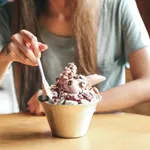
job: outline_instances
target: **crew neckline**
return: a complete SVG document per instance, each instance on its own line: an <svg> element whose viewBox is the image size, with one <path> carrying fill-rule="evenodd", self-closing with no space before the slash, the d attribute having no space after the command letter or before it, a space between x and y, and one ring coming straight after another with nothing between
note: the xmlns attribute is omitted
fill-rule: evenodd
<svg viewBox="0 0 150 150"><path fill-rule="evenodd" d="M44 42L54 44L58 46L66 47L74 45L74 41L73 37L69 36L71 37L67 36L69 37L65 36L67 37L63 36L60 36L48 31L46 27L41 27L40 31L41 30L42 39Z"/></svg>

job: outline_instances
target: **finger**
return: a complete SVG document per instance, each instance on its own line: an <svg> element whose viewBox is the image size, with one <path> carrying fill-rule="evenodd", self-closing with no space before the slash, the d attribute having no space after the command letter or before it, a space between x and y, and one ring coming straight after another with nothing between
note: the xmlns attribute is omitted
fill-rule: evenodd
<svg viewBox="0 0 150 150"><path fill-rule="evenodd" d="M44 116L46 114L43 112L36 112L35 115L40 116Z"/></svg>
<svg viewBox="0 0 150 150"><path fill-rule="evenodd" d="M30 108L30 113L34 115L35 111L35 109L33 107L31 110Z"/></svg>
<svg viewBox="0 0 150 150"><path fill-rule="evenodd" d="M26 109L26 111L30 113L34 111L30 108L30 107L29 105Z"/></svg>
<svg viewBox="0 0 150 150"><path fill-rule="evenodd" d="M30 108L28 106L26 109L27 112L30 112Z"/></svg>
<svg viewBox="0 0 150 150"><path fill-rule="evenodd" d="M33 106L37 105L37 101L36 103L34 96L28 101L27 105L28 103L28 106Z"/></svg>
<svg viewBox="0 0 150 150"><path fill-rule="evenodd" d="M38 45L38 41L36 37L30 32L26 30L21 30L20 33L23 37L23 38L25 41L30 43L33 51L35 55L37 58L41 57L41 53Z"/></svg>
<svg viewBox="0 0 150 150"><path fill-rule="evenodd" d="M47 48L48 50L48 46L44 44L43 44L40 42L38 42L39 46L39 48L41 52L46 50Z"/></svg>
<svg viewBox="0 0 150 150"><path fill-rule="evenodd" d="M35 111L35 115L42 116L40 115L45 115L44 111L42 110L44 109L39 108Z"/></svg>
<svg viewBox="0 0 150 150"><path fill-rule="evenodd" d="M9 44L8 45L8 51L10 54L12 60L15 61L28 65L35 66L35 64L30 61L18 47L16 43L15 44L14 40L11 40Z"/></svg>
<svg viewBox="0 0 150 150"><path fill-rule="evenodd" d="M40 89L35 92L35 93L30 99L27 103L29 105L35 105L39 104L38 97L38 96L42 94L42 90Z"/></svg>
<svg viewBox="0 0 150 150"><path fill-rule="evenodd" d="M98 75L99 74L92 74L94 75L90 75L86 76L88 81L88 85L91 86L95 85L107 79L106 78L106 77Z"/></svg>
<svg viewBox="0 0 150 150"><path fill-rule="evenodd" d="M28 106L30 106L30 104L34 103L32 101L32 97L27 103Z"/></svg>
<svg viewBox="0 0 150 150"><path fill-rule="evenodd" d="M23 53L20 57L20 59L21 59L23 64L31 66L37 66L37 64L33 64Z"/></svg>
<svg viewBox="0 0 150 150"><path fill-rule="evenodd" d="M42 104L39 104L35 111L35 114L38 115L44 115L45 114L41 105Z"/></svg>
<svg viewBox="0 0 150 150"><path fill-rule="evenodd" d="M20 48L20 49L26 56L26 57L30 59L30 61L34 63L35 64L37 64L37 60L34 54L31 49L29 49L26 45L25 47L22 37L18 34L16 34L11 37L13 41L17 44L18 48Z"/></svg>
<svg viewBox="0 0 150 150"><path fill-rule="evenodd" d="M22 63L26 65L34 66L38 66L37 65L31 62L24 54L25 53L21 53L21 50L17 49L12 51L18 56L16 60L17 61Z"/></svg>
<svg viewBox="0 0 150 150"><path fill-rule="evenodd" d="M34 114L35 110L34 112L35 109L32 107L28 106L26 109L26 111L31 112L29 113Z"/></svg>

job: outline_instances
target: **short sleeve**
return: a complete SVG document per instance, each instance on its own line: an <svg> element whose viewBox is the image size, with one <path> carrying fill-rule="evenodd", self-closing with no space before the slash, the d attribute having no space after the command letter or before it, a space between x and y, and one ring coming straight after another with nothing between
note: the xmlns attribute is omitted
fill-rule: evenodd
<svg viewBox="0 0 150 150"><path fill-rule="evenodd" d="M122 14L121 14L122 19L121 21L122 25L123 39L124 49L127 60L129 55L129 54L136 50L146 47L150 46L150 43L149 36L143 21L141 17L136 3L135 0L121 0L121 10Z"/></svg>
<svg viewBox="0 0 150 150"><path fill-rule="evenodd" d="M10 24L10 20L9 15L5 9L1 6L0 9L0 52L2 48L9 42L11 35Z"/></svg>

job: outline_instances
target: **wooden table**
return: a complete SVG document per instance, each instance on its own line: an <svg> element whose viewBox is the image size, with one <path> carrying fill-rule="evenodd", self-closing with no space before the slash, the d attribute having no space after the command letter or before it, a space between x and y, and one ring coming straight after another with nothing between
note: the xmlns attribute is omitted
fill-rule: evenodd
<svg viewBox="0 0 150 150"><path fill-rule="evenodd" d="M118 113L118 114L103 114L94 115L87 135L84 137L76 139L64 139L52 137L50 131L47 121L45 116L33 116L26 114L0 115L0 150L150 150L150 117L131 114ZM69 122L68 125L69 128Z"/></svg>

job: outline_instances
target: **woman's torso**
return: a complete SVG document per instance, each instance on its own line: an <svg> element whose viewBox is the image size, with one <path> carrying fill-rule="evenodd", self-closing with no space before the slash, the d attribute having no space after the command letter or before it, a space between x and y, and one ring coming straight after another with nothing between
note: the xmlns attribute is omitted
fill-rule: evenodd
<svg viewBox="0 0 150 150"><path fill-rule="evenodd" d="M110 0L104 0L103 5L100 11L100 18L98 32L97 52L98 68L100 72L100 74L104 75L107 79L107 80L100 84L100 90L103 91L118 85L125 83L125 59L123 45L122 37L121 22L121 17L119 13L118 0L114 0L113 2ZM64 68L68 63L69 62L75 62L76 58L75 53L75 44L73 39L68 37L57 36L57 35L51 33L45 28L41 28L41 31L42 39L48 46L49 47L47 51L43 52L42 57L42 61L47 80L50 84L55 83L55 80L59 75Z"/></svg>

